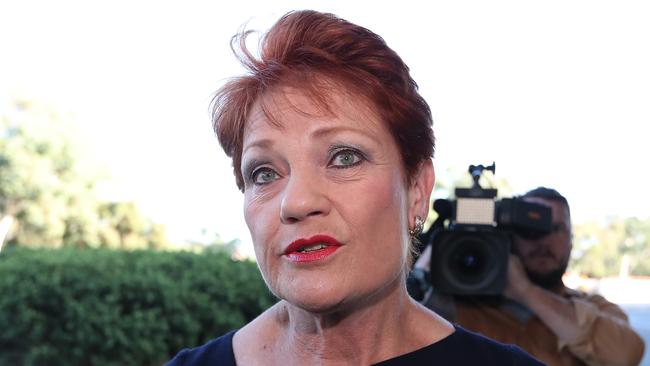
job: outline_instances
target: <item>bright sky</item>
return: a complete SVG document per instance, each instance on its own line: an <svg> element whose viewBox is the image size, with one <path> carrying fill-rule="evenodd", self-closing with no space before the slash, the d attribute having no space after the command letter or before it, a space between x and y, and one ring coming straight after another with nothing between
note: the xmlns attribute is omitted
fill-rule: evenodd
<svg viewBox="0 0 650 366"><path fill-rule="evenodd" d="M207 107L213 92L229 77L242 73L229 48L229 39L246 21L252 29L265 30L287 10L309 8L333 13L377 32L403 57L432 108L438 142L435 163L439 178L450 168L463 172L469 164L497 162L497 177L508 180L517 194L540 185L556 187L570 199L574 221L601 219L609 215L648 217L650 203L647 130L650 117L650 6L647 1L417 1L384 2L339 1L63 1L7 1L0 3L0 99L16 93L54 104L61 112L71 112L86 136L90 155L114 177L102 187L105 195L119 199L135 199L149 216L165 224L174 239L196 238L202 229L220 233L223 239L241 238L247 246L250 240L242 215L242 196L236 188L229 164L212 134Z"/></svg>

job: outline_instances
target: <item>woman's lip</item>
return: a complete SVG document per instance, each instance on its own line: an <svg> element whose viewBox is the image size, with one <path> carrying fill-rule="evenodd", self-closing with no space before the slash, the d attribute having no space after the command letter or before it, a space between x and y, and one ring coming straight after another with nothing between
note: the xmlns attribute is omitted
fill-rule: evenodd
<svg viewBox="0 0 650 366"><path fill-rule="evenodd" d="M290 243L288 247L285 249L284 254L288 255L291 253L297 252L302 248L313 245L318 244L324 244L330 247L338 247L343 245L335 239L330 236L326 235L316 235L309 238L301 238Z"/></svg>
<svg viewBox="0 0 650 366"><path fill-rule="evenodd" d="M288 253L285 257L291 262L298 263L303 263L319 261L324 259L328 257L338 250L341 246L326 246L324 248L312 251L306 252L298 252L296 251Z"/></svg>

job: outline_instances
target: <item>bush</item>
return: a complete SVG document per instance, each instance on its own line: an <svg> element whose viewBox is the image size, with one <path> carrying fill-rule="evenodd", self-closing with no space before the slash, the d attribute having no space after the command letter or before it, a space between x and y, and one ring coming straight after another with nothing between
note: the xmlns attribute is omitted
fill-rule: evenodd
<svg viewBox="0 0 650 366"><path fill-rule="evenodd" d="M142 251L126 252L103 250L35 250L13 248L0 255L0 356L0 365L160 365L183 348L196 346L250 321L275 301L263 282L254 262L234 262L225 253L202 254Z"/></svg>

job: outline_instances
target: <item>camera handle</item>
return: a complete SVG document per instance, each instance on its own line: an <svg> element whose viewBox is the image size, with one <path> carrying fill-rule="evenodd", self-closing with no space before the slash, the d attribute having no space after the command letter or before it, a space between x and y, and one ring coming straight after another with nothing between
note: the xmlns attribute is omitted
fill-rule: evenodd
<svg viewBox="0 0 650 366"><path fill-rule="evenodd" d="M496 170L495 164L494 160L493 162L490 166L478 165L470 165L468 170L471 175L473 179L473 184L472 189L481 188L479 182L479 180L484 170L486 170L491 171L494 175Z"/></svg>

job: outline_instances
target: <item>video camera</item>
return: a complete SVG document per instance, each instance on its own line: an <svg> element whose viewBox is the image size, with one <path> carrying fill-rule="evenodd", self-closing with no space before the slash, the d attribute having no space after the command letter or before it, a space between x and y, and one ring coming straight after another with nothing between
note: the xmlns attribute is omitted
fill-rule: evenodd
<svg viewBox="0 0 650 366"><path fill-rule="evenodd" d="M432 246L432 253L430 269L431 282L435 290L441 293L460 295L500 295L506 287L508 263L512 233L529 238L540 237L550 232L552 224L551 209L547 206L525 201L519 197L496 200L497 189L483 189L478 182L484 170L495 172L495 162L491 166L469 165L469 172L474 180L472 188L455 188L456 200L439 199L434 202L433 208L439 215L430 229L424 236Z"/></svg>

